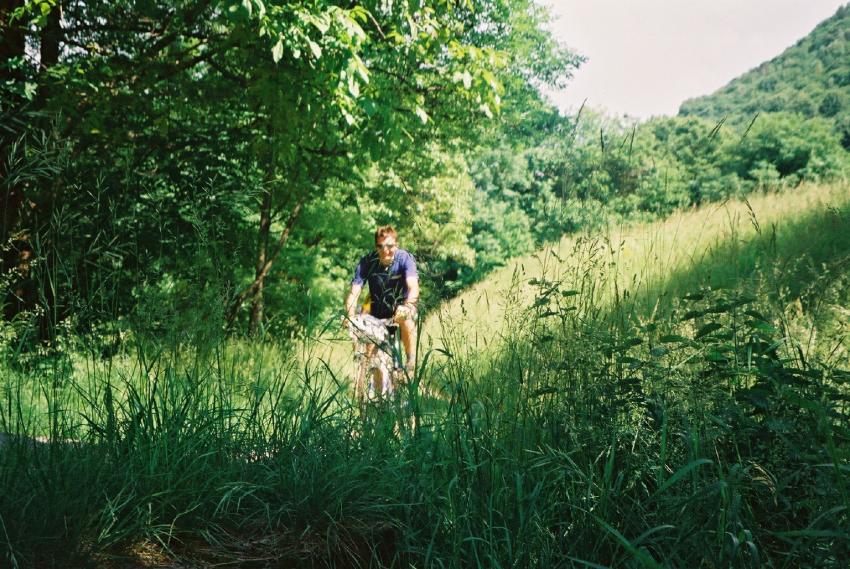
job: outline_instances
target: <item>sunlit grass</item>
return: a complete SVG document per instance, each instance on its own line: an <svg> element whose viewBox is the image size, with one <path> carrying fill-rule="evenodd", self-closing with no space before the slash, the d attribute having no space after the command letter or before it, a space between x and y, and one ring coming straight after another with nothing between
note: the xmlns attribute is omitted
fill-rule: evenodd
<svg viewBox="0 0 850 569"><path fill-rule="evenodd" d="M546 278L585 293L592 293L600 303L608 305L625 300L644 311L651 311L657 303L698 287L726 287L744 284L755 276L754 270L778 259L790 263L805 256L817 265L841 254L850 254L850 229L847 212L850 207L850 186L845 182L829 185L808 184L780 193L753 195L746 201L731 200L677 213L663 221L610 227L601 234L569 236L531 256L513 260L487 278L437 310L424 324L425 337L439 338L442 321L459 321L472 334L478 334L490 339L498 337L505 323L505 315L532 304L537 289L528 283L534 279Z"/></svg>

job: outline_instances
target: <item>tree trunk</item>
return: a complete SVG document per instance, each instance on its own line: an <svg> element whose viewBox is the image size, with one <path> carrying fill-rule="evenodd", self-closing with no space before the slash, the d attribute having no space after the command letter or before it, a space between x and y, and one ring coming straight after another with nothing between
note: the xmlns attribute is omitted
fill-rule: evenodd
<svg viewBox="0 0 850 569"><path fill-rule="evenodd" d="M231 327L243 303L251 296L252 304L251 323L248 331L258 332L263 313L263 297L264 279L268 274L275 260L285 245L300 214L306 198L302 197L295 204L271 254L268 254L268 242L270 235L270 206L268 210L269 225L265 229L265 240L263 240L263 224L261 211L261 224L258 236L258 261L256 265L255 278L251 284L236 295L227 312L227 327ZM255 314L258 309L260 313L256 315L259 319L255 321ZM260 209L264 207L265 199Z"/></svg>
<svg viewBox="0 0 850 569"><path fill-rule="evenodd" d="M264 290L264 277L258 277L256 281L256 285L254 294L252 300L249 327L249 337L258 337L260 327L262 323L264 306L263 294Z"/></svg>
<svg viewBox="0 0 850 569"><path fill-rule="evenodd" d="M251 312L249 324L249 333L250 337L256 337L262 322L264 304L263 297L264 279L266 274L264 270L268 246L271 222L271 211L272 199L270 188L263 197L260 208L260 221L258 235L257 259L255 267L255 274L254 287L251 303Z"/></svg>
<svg viewBox="0 0 850 569"><path fill-rule="evenodd" d="M62 6L61 2L57 2L51 9L47 16L46 24L40 33L40 67L42 72L47 70L59 61L60 48L60 44L62 37L61 20Z"/></svg>

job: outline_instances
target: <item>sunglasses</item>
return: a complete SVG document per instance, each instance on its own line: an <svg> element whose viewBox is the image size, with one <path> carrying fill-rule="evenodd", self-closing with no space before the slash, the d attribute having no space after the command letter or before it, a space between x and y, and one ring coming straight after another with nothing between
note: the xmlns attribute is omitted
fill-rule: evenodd
<svg viewBox="0 0 850 569"><path fill-rule="evenodd" d="M396 248L397 244L395 243L387 243L380 245L376 245L376 249L379 250L391 250L395 248Z"/></svg>

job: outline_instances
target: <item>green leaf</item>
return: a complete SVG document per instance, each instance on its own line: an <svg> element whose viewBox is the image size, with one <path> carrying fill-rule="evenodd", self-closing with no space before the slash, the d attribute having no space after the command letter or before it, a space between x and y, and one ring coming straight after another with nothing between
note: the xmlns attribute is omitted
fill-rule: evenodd
<svg viewBox="0 0 850 569"><path fill-rule="evenodd" d="M674 334L670 334L668 335L664 335L659 338L659 342L664 343L685 343L689 341L688 339L680 335Z"/></svg>
<svg viewBox="0 0 850 569"><path fill-rule="evenodd" d="M700 466L714 463L709 459L703 458L692 461L679 469L659 487L657 491L652 495L651 499L663 494L664 492L675 484L686 475Z"/></svg>
<svg viewBox="0 0 850 569"><path fill-rule="evenodd" d="M274 62L277 63L282 59L283 55L284 48L282 39L279 39L275 45L272 49L272 57Z"/></svg>
<svg viewBox="0 0 850 569"><path fill-rule="evenodd" d="M464 71L462 75L462 80L463 84L466 89L470 89L472 85L472 77L469 71Z"/></svg>
<svg viewBox="0 0 850 569"><path fill-rule="evenodd" d="M364 84L368 84L370 79L368 69L365 65L362 60L357 54L353 54L349 67L353 68Z"/></svg>
<svg viewBox="0 0 850 569"><path fill-rule="evenodd" d="M744 295L729 302L729 306L733 308L753 303L757 300L754 296Z"/></svg>
<svg viewBox="0 0 850 569"><path fill-rule="evenodd" d="M26 99L30 101L34 99L37 91L37 83L29 81L24 82L23 94Z"/></svg>
<svg viewBox="0 0 850 569"><path fill-rule="evenodd" d="M598 524L609 533L631 554L635 557L640 564L644 567L655 569L662 569L662 566L657 562L643 549L639 549L617 530L599 517L594 514L591 514Z"/></svg>
<svg viewBox="0 0 850 569"><path fill-rule="evenodd" d="M497 90L499 88L499 84L495 76L491 71L487 70L481 71L481 76L484 80L493 90Z"/></svg>
<svg viewBox="0 0 850 569"><path fill-rule="evenodd" d="M416 106L414 110L414 112L419 118L423 124L427 124L429 117L425 110L421 107L420 106Z"/></svg>
<svg viewBox="0 0 850 569"><path fill-rule="evenodd" d="M651 528L643 533L632 542L635 546L639 545L642 542L648 537L652 535L661 531L665 531L675 529L675 526L667 524Z"/></svg>
<svg viewBox="0 0 850 569"><path fill-rule="evenodd" d="M307 38L308 47L309 47L312 54L315 59L319 59L322 54L322 50L320 46L315 42Z"/></svg>
<svg viewBox="0 0 850 569"><path fill-rule="evenodd" d="M348 81L347 81L349 93L355 98L359 97L360 93L359 83L357 81L354 76L349 74L348 77Z"/></svg>
<svg viewBox="0 0 850 569"><path fill-rule="evenodd" d="M369 98L364 98L359 101L360 107L364 110L367 116L370 117L374 116L378 110L378 108L373 99Z"/></svg>
<svg viewBox="0 0 850 569"><path fill-rule="evenodd" d="M727 303L719 303L706 309L706 313L719 314L728 312L731 306Z"/></svg>
<svg viewBox="0 0 850 569"><path fill-rule="evenodd" d="M716 322L712 322L703 326L696 334L695 339L701 338L716 331L722 327L722 325Z"/></svg>
<svg viewBox="0 0 850 569"><path fill-rule="evenodd" d="M366 38L366 34L355 18L351 17L352 15L351 11L348 12L340 13L338 21L350 35L354 41L349 42L354 45L357 45Z"/></svg>
<svg viewBox="0 0 850 569"><path fill-rule="evenodd" d="M728 361L729 359L723 352L716 350L710 350L705 356L708 361L719 363L723 363Z"/></svg>
<svg viewBox="0 0 850 569"><path fill-rule="evenodd" d="M776 333L776 328L770 324L762 320L750 320L745 323L752 329L756 330L765 334L770 335Z"/></svg>
<svg viewBox="0 0 850 569"><path fill-rule="evenodd" d="M747 310L743 313L759 320L765 321L767 320L765 316L761 313L755 310Z"/></svg>
<svg viewBox="0 0 850 569"><path fill-rule="evenodd" d="M367 9L362 6L358 5L349 10L349 12L352 18L359 20L364 23L368 22L369 17L369 13Z"/></svg>
<svg viewBox="0 0 850 569"><path fill-rule="evenodd" d="M315 16L311 14L308 17L308 22L314 26L321 34L325 34L329 29L329 23L325 13L320 16Z"/></svg>

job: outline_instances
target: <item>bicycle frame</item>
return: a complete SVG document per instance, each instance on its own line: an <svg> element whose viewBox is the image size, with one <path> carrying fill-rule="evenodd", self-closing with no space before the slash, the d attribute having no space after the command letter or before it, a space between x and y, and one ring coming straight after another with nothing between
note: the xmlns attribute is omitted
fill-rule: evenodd
<svg viewBox="0 0 850 569"><path fill-rule="evenodd" d="M350 320L349 334L355 345L355 395L358 401L378 399L392 396L397 386L404 378L405 371L403 357L404 353L401 344L399 325L391 319L380 319L367 314L357 316Z"/></svg>

